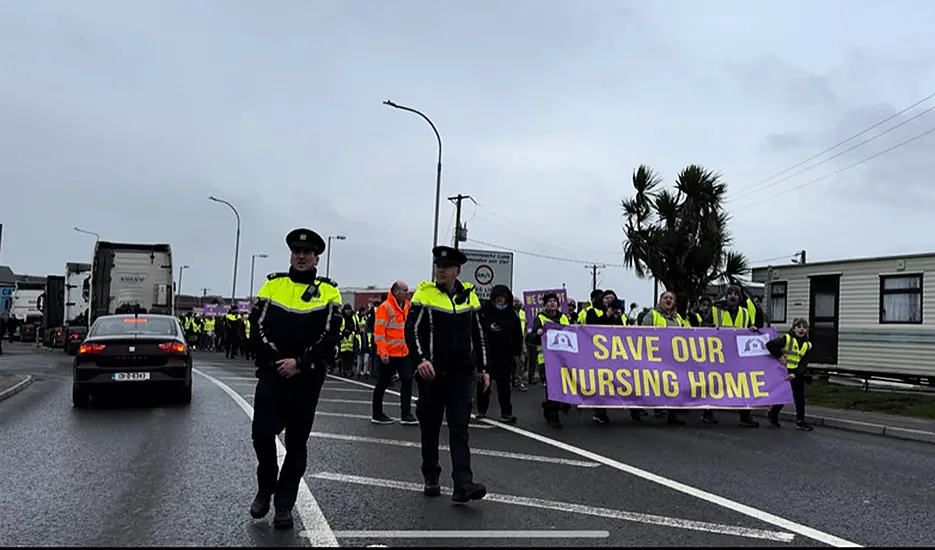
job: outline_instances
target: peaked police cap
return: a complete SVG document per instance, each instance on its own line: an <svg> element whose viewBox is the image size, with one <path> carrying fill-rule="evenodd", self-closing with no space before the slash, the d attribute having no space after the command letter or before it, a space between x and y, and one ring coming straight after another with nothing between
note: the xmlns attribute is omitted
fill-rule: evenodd
<svg viewBox="0 0 935 550"><path fill-rule="evenodd" d="M294 230L287 234L286 239L286 243L291 250L297 248L310 250L319 255L325 252L326 244L323 238L317 233L309 229L301 228Z"/></svg>
<svg viewBox="0 0 935 550"><path fill-rule="evenodd" d="M432 251L434 264L442 267L451 266L460 266L467 262L467 257L460 251L454 248L446 246L435 246Z"/></svg>

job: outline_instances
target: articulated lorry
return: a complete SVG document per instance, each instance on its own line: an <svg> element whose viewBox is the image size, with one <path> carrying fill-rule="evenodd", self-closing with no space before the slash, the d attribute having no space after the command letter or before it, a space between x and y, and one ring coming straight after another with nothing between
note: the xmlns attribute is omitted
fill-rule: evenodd
<svg viewBox="0 0 935 550"><path fill-rule="evenodd" d="M96 245L91 274L91 322L104 315L139 312L171 315L173 310L173 265L170 244L132 244L99 241Z"/></svg>
<svg viewBox="0 0 935 550"><path fill-rule="evenodd" d="M63 312L64 352L74 356L87 334L89 301L91 288L91 263L84 263L68 262L65 266L65 282Z"/></svg>
<svg viewBox="0 0 935 550"><path fill-rule="evenodd" d="M36 335L42 320L42 314L38 307L39 297L45 290L45 282L28 282L22 281L15 284L9 316L15 319L16 328L10 339L28 342L36 341Z"/></svg>
<svg viewBox="0 0 935 550"><path fill-rule="evenodd" d="M38 336L40 342L47 347L61 347L63 343L63 306L65 291L65 277L51 275L46 278L45 291L39 296L38 307L42 315L42 321Z"/></svg>

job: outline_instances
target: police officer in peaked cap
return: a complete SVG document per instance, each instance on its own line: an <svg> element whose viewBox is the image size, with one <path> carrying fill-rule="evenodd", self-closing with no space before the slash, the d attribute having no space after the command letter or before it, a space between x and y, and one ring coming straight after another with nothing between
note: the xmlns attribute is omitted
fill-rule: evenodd
<svg viewBox="0 0 935 550"><path fill-rule="evenodd" d="M307 465L307 444L325 375L328 358L334 356L340 339L340 308L343 303L336 282L318 275L317 264L327 245L317 232L303 228L291 231L285 238L291 251L289 271L270 274L258 293L250 315L252 344L254 348L257 383L255 391L252 437L258 463L257 472L258 492L250 508L250 515L258 520L269 514L271 501L275 508L273 523L275 528L293 528L292 509L296 501L299 484ZM277 462L276 438L285 429L285 440L286 454L280 471Z"/></svg>
<svg viewBox="0 0 935 550"><path fill-rule="evenodd" d="M425 483L424 494L431 497L440 496L439 436L443 418L447 418L450 441L453 487L452 502L459 503L482 499L486 494L486 486L473 481L468 430L474 391L474 378L478 375L485 391L491 383L487 371L486 345L480 319L480 301L471 284L458 280L462 266L468 259L460 250L445 246L438 246L433 249L435 271L434 282L422 282L411 299L405 330L405 336L412 364L417 366L416 380L419 390L416 414L420 423L422 455L421 468Z"/></svg>

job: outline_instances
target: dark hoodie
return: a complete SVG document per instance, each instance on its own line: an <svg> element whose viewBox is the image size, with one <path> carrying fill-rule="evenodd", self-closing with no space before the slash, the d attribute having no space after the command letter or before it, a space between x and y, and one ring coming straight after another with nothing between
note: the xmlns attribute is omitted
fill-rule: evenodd
<svg viewBox="0 0 935 550"><path fill-rule="evenodd" d="M492 288L490 299L482 306L482 322L488 346L488 360L491 365L512 364L513 359L521 355L523 343L523 337L522 326L518 315L513 308L513 296L510 289L504 285L497 285ZM496 307L494 299L499 296L506 297L506 307L501 310ZM500 331L493 331L490 326L494 324L499 325Z"/></svg>

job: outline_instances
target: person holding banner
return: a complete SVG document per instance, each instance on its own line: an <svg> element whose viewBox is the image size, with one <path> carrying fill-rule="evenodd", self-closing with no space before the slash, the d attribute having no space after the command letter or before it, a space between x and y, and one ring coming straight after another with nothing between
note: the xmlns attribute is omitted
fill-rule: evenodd
<svg viewBox="0 0 935 550"><path fill-rule="evenodd" d="M624 326L625 322L622 316L623 302L616 298L616 294L611 290L604 291L600 290L594 290L591 295L592 303L601 304L597 307L592 306L584 310L584 322L578 324ZM610 422L606 408L594 408L592 420L606 426ZM640 421L638 409L635 412L631 411L631 415L636 421ZM612 300L604 301L608 297Z"/></svg>
<svg viewBox="0 0 935 550"><path fill-rule="evenodd" d="M543 415L547 423L555 429L562 429L562 424L559 413L570 411L570 406L557 401L549 400L547 392L547 383L545 371L545 361L543 353L542 344L545 323L550 322L566 325L570 324L567 316L561 312L558 297L555 293L550 292L543 295L542 300L544 307L537 315L527 336L527 342L534 345L537 356L537 365L546 393L546 399L542 402Z"/></svg>
<svg viewBox="0 0 935 550"><path fill-rule="evenodd" d="M641 326L670 327L674 328L687 326L685 321L677 311L676 307L677 301L675 293L671 291L666 291L661 295L657 306L650 310L648 314L643 317ZM675 410L669 409L663 414L666 414L666 424L680 426L685 425L685 421L678 419ZM638 413L631 412L631 416L634 420L638 420Z"/></svg>
<svg viewBox="0 0 935 550"><path fill-rule="evenodd" d="M581 309L578 315L578 324L596 324L596 323L588 321L589 316L601 317L603 314L603 303L604 291L600 289L594 289L590 295L590 301L588 307Z"/></svg>
<svg viewBox="0 0 935 550"><path fill-rule="evenodd" d="M808 321L802 318L796 318L789 333L778 337L768 342L766 346L771 355L776 358L787 367L788 373L787 378L790 382L796 413L796 429L803 431L810 431L814 430L806 421L805 410L805 384L813 377L807 372L808 354L813 345L807 339L809 326ZM780 424L778 418L783 407L782 403L772 406L768 414L768 419L771 425L778 428Z"/></svg>
<svg viewBox="0 0 935 550"><path fill-rule="evenodd" d="M703 326L707 327L722 328L750 329L756 332L759 328L753 325L753 320L749 314L748 309L742 305L742 291L738 285L729 286L725 295L725 305L721 307L712 307L703 322ZM744 427L755 428L759 427L759 423L753 419L751 409L742 409L740 413L740 426ZM717 424L713 409L706 409L701 416L704 423Z"/></svg>
<svg viewBox="0 0 935 550"><path fill-rule="evenodd" d="M421 431L422 462L421 469L425 481L424 495L431 497L440 496L439 434L444 416L447 420L454 487L451 501L460 504L484 498L488 492L484 485L473 480L468 431L473 397L475 370L485 391L491 385L487 370L487 346L480 316L481 304L472 284L458 281L462 265L468 261L463 252L447 246L438 246L433 249L435 282L421 282L410 301L410 309L406 319L404 333L411 364L416 365L419 396L416 413Z"/></svg>

